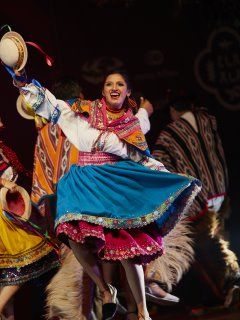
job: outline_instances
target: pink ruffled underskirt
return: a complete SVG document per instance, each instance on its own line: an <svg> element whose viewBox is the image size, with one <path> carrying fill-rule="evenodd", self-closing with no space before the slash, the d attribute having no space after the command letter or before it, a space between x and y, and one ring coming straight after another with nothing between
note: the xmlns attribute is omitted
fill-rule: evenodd
<svg viewBox="0 0 240 320"><path fill-rule="evenodd" d="M59 224L56 231L58 236L63 240L70 239L79 243L86 243L95 249L98 256L101 260L113 261L127 259L132 259L134 263L145 264L150 262L163 254L163 240L158 231L155 223L152 223L147 226L142 228L124 229L109 229L102 226L82 221L71 221Z"/></svg>

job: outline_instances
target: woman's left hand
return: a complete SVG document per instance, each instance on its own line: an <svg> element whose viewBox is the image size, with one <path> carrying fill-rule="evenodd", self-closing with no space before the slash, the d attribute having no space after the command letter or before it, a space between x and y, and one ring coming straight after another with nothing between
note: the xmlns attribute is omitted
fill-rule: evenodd
<svg viewBox="0 0 240 320"><path fill-rule="evenodd" d="M147 112L149 117L151 116L154 110L153 111L153 107L149 100L146 99L142 97L140 99L140 108L144 108Z"/></svg>

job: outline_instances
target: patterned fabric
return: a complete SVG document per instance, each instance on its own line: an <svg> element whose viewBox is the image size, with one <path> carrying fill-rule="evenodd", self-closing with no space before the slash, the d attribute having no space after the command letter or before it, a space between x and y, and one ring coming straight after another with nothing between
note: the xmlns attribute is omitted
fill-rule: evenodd
<svg viewBox="0 0 240 320"><path fill-rule="evenodd" d="M1 286L10 285L15 285L20 284L38 277L55 268L59 267L59 262L56 258L56 254L52 249L52 251L43 257L38 260L28 264L25 263L25 265L21 267L11 267L0 269L0 288Z"/></svg>
<svg viewBox="0 0 240 320"><path fill-rule="evenodd" d="M15 181L17 179L18 175L17 173L26 173L26 171L24 167L18 159L18 158L15 152L2 141L0 141L0 175L1 177L11 181Z"/></svg>
<svg viewBox="0 0 240 320"><path fill-rule="evenodd" d="M7 217L1 209L0 214L0 228L1 232L0 241L0 270L4 268L18 267L19 268L30 264L38 260L52 251L52 247L47 243L47 241L36 235L25 230L21 227L18 226Z"/></svg>
<svg viewBox="0 0 240 320"><path fill-rule="evenodd" d="M58 181L69 169L71 165L78 162L78 151L69 141L65 136L61 130L58 125L54 125L50 123L44 126L39 132L36 144L35 151L34 159L35 159L34 165L33 184L32 189L31 198L34 203L38 203L40 199L42 199L47 196L55 193L55 186Z"/></svg>
<svg viewBox="0 0 240 320"><path fill-rule="evenodd" d="M59 238L67 244L69 238L76 239L77 236L80 242L95 240L90 244L96 245L102 240L102 247L98 253L99 259L126 259L128 248L133 250L127 254L130 259L139 257L138 262L146 263L162 254L162 237L171 230L191 203L193 198L199 190L201 183L192 177L172 174L166 171L164 167L152 170L145 166L129 160L120 160L117 156L95 152L78 152L62 134L60 129L53 133L53 138L51 139L51 125L47 125L40 133L36 150L36 157L34 178L38 186L33 191L32 198L38 201L44 199L44 196L55 193L55 186L57 182L57 206L55 224ZM71 109L78 113L80 117L87 118L92 127L105 131L114 131L118 136L147 154L147 146L143 133L139 137L137 133L140 128L138 120L128 111L118 118L111 121L107 119L106 106L98 100L91 103L89 108L86 102L76 100ZM158 242L151 233L145 233L145 227L152 223L159 231ZM86 228L82 230L82 224L97 224L96 228ZM127 237L125 249L121 240ZM119 237L112 242L115 233L119 233ZM112 254L114 246L116 253ZM78 228L74 225L79 222ZM45 175L41 170L46 170ZM134 235L136 230L136 240Z"/></svg>
<svg viewBox="0 0 240 320"><path fill-rule="evenodd" d="M7 163L13 167L15 171L19 172L17 173L26 172L25 168L19 160L15 152L2 141L0 141L0 165L3 161L6 163Z"/></svg>
<svg viewBox="0 0 240 320"><path fill-rule="evenodd" d="M88 165L82 166L72 165L68 173L58 182L57 215L55 221L57 234L61 241L68 244L68 238L81 243L90 242L95 249L100 259L112 260L133 259L137 263L145 264L160 256L163 252L163 244L162 237L169 233L187 209L200 188L200 182L193 178L181 175L172 174L168 172L149 169L140 164L127 160L123 160L113 164L100 164L100 160L104 159L103 155L82 153L82 164L87 159ZM92 164L89 162L92 156Z"/></svg>
<svg viewBox="0 0 240 320"><path fill-rule="evenodd" d="M124 140L137 148L142 151L146 151L148 148L145 137L140 128L139 120L135 117L130 109L126 110L126 112L119 118L115 120L109 121L108 120L106 112L106 104L104 99L100 100L96 100L92 102L88 101L75 100L71 107L75 111L80 114L87 117L90 124L95 128L106 131L112 131L118 135L119 139Z"/></svg>
<svg viewBox="0 0 240 320"><path fill-rule="evenodd" d="M168 125L160 134L156 142L153 152L154 157L165 165L167 169L173 172L181 172L198 178L203 184L201 192L199 193L190 209L190 214L193 219L205 213L207 209L207 200L212 197L218 195L225 195L228 183L228 173L224 154L220 138L217 131L216 119L207 113L205 109L201 109L194 113L198 129L197 133L190 124L186 120L182 118Z"/></svg>
<svg viewBox="0 0 240 320"><path fill-rule="evenodd" d="M0 206L0 286L19 284L39 276L48 271L58 266L59 262L58 255L53 247L45 236L37 231L30 222L19 219L11 213L3 211ZM5 163L7 166L5 170L1 172L1 177L7 178L5 174L8 169L13 167L16 173L26 172L17 158L16 154L8 147L2 144L0 155L0 162L3 168ZM36 218L33 212L31 219ZM9 164L8 160L10 160L11 167L8 166ZM22 204L17 202L18 206Z"/></svg>
<svg viewBox="0 0 240 320"><path fill-rule="evenodd" d="M98 152L95 154L94 154L87 152L79 152L78 164L79 166L92 165L99 165L109 163L107 164L112 164L117 162L121 160L121 158L115 155L102 152Z"/></svg>

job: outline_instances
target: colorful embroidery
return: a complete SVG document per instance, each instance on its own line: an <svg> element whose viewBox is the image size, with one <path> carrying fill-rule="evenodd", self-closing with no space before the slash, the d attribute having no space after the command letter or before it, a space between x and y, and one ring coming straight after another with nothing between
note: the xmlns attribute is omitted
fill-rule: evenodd
<svg viewBox="0 0 240 320"><path fill-rule="evenodd" d="M110 121L108 120L106 106L104 99L100 100L90 101L82 101L78 99L71 105L71 109L76 112L80 114L84 114L85 113L89 116L88 120L92 127L96 128L100 130L108 131L116 133L121 140L124 140L128 143L143 151L148 149L144 134L142 132L140 127L139 120L135 117L130 109L126 110L121 117Z"/></svg>
<svg viewBox="0 0 240 320"><path fill-rule="evenodd" d="M79 152L79 156L78 163L79 166L92 165L96 165L109 164L113 164L123 159L113 154L110 154L102 152L91 153L89 152Z"/></svg>

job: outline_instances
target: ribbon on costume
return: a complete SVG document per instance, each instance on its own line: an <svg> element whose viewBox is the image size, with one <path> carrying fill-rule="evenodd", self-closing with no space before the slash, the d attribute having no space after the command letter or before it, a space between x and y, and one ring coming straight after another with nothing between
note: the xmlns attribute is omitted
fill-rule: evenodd
<svg viewBox="0 0 240 320"><path fill-rule="evenodd" d="M21 217L8 210L9 211L4 210L4 215L10 220L14 222L24 228L24 227L29 231L34 233L39 236L43 239L47 241L50 246L55 250L58 255L59 253L59 244L56 242L52 241L51 237L49 235L47 230L44 234L40 232L41 228L37 225L32 222Z"/></svg>
<svg viewBox="0 0 240 320"><path fill-rule="evenodd" d="M26 44L28 44L34 47L39 51L45 56L45 60L48 66L52 67L54 63L54 59L48 55L46 53L39 45L33 42L27 41L26 40Z"/></svg>
<svg viewBox="0 0 240 320"><path fill-rule="evenodd" d="M13 69L13 68L10 67L6 65L2 62L3 65L7 71L11 76L14 80L21 82L27 82L27 78L26 74L20 76L16 75Z"/></svg>

